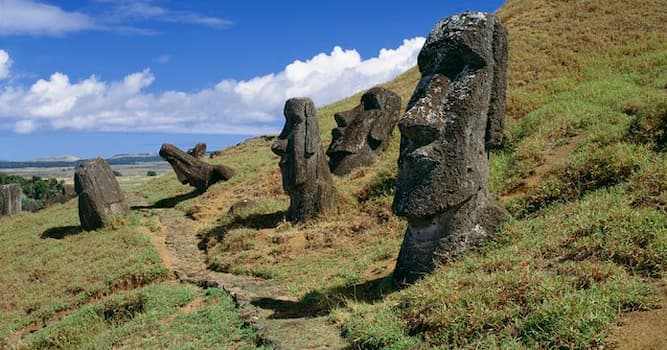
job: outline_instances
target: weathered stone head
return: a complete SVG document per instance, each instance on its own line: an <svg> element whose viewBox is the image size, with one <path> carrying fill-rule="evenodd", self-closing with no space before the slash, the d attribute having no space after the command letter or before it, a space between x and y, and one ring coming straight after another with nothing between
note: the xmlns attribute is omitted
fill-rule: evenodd
<svg viewBox="0 0 667 350"><path fill-rule="evenodd" d="M233 168L222 165L211 165L189 154L170 144L163 144L158 154L171 165L175 172L179 181L183 184L188 184L201 191L205 190L210 186L219 181L227 181L236 174Z"/></svg>
<svg viewBox="0 0 667 350"><path fill-rule="evenodd" d="M507 62L507 42L505 29L493 15L467 11L463 14L443 19L434 27L419 55L418 62L422 77L408 105L407 111L399 123L401 134L401 145L397 186L393 209L397 215L407 217L409 225L401 250L394 277L400 282L410 282L433 270L440 263L445 263L460 253L476 246L492 233L506 217L506 213L488 193L488 150L502 142L502 128L504 116L505 81Z"/></svg>
<svg viewBox="0 0 667 350"><path fill-rule="evenodd" d="M357 167L371 165L376 161L378 154L386 148L386 141L400 117L401 99L396 93L380 87L376 87L363 94L359 105L348 111L336 113L334 117L338 127L332 130L332 141L327 151L330 170L335 174L340 176L348 174Z"/></svg>
<svg viewBox="0 0 667 350"><path fill-rule="evenodd" d="M79 198L79 215L82 228L86 230L94 230L102 227L108 223L109 219L115 215L125 213L129 210L120 187L107 162L100 158L95 158L82 164L76 169L74 178L75 190Z"/></svg>
<svg viewBox="0 0 667 350"><path fill-rule="evenodd" d="M283 129L277 140L272 146L272 151L281 157L279 164L281 171L284 190L289 193L291 201L287 216L290 221L299 221L316 215L321 212L333 208L335 204L335 191L321 144L315 106L310 98L292 98L287 101L284 108L285 124Z"/></svg>

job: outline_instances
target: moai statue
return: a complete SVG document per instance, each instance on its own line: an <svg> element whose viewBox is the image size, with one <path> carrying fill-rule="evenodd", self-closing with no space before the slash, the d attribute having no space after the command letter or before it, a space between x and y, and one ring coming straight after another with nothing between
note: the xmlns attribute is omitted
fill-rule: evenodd
<svg viewBox="0 0 667 350"><path fill-rule="evenodd" d="M329 157L329 167L332 173L339 176L349 174L354 168L371 165L376 161L379 154L386 149L388 138L397 123L400 116L401 98L396 93L380 87L376 87L363 94L359 105L348 111L336 113L334 117L338 127L332 130L332 141L326 153Z"/></svg>
<svg viewBox="0 0 667 350"><path fill-rule="evenodd" d="M219 181L227 181L236 174L233 168L222 165L211 165L189 154L170 144L163 144L158 154L171 165L175 172L179 181L183 184L188 184L200 191L204 191L210 186Z"/></svg>
<svg viewBox="0 0 667 350"><path fill-rule="evenodd" d="M200 159L204 157L206 153L207 147L206 143L198 143L192 148L187 150L187 153L192 156L196 158Z"/></svg>
<svg viewBox="0 0 667 350"><path fill-rule="evenodd" d="M399 122L401 138L397 185L393 208L396 214L407 218L408 225L393 277L399 284L411 283L434 270L438 265L447 263L461 253L477 247L491 236L508 217L506 210L499 205L488 189L489 169L488 165L489 149L501 143L504 114L505 82L508 52L505 29L493 15L472 11L440 20L432 30L418 57L419 68L422 76L408 105L407 111Z"/></svg>
<svg viewBox="0 0 667 350"><path fill-rule="evenodd" d="M95 158L82 164L76 169L74 178L75 190L78 195L79 207L79 214L81 225L84 230L94 230L105 226L114 215L125 213L129 210L119 185L110 167L106 161L100 158Z"/></svg>
<svg viewBox="0 0 667 350"><path fill-rule="evenodd" d="M8 184L0 186L0 216L7 216L17 214L22 211L22 189L20 184Z"/></svg>
<svg viewBox="0 0 667 350"><path fill-rule="evenodd" d="M281 157L279 164L282 174L283 187L290 197L290 206L286 218L291 221L301 221L315 216L320 213L331 209L335 206L336 194L331 175L328 168L326 158L322 149L316 112L313 101L308 98L292 98L286 102L284 110L286 121L283 129L277 140L272 146L272 151Z"/></svg>

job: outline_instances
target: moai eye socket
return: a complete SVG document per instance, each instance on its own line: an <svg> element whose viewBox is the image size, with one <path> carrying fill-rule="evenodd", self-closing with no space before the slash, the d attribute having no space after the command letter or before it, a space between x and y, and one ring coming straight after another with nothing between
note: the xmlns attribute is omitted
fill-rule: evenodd
<svg viewBox="0 0 667 350"><path fill-rule="evenodd" d="M346 127L350 124L351 116L346 113L340 112L342 113L337 113L333 116L336 122L338 127Z"/></svg>
<svg viewBox="0 0 667 350"><path fill-rule="evenodd" d="M367 93L362 96L361 102L365 110L381 109L380 103L379 102L374 94Z"/></svg>
<svg viewBox="0 0 667 350"><path fill-rule="evenodd" d="M433 142L438 139L439 135L439 130L432 125L428 124L421 124L415 123L408 119L399 122L399 127L402 136L403 136L413 144L415 148L418 148L429 144Z"/></svg>
<svg viewBox="0 0 667 350"><path fill-rule="evenodd" d="M302 123L304 120L301 115L297 114L292 114L288 117L288 121L292 124L294 125Z"/></svg>

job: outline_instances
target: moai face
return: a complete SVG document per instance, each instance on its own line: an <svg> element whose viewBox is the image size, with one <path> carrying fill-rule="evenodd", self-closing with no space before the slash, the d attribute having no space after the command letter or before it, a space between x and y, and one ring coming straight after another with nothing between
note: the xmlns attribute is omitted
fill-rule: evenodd
<svg viewBox="0 0 667 350"><path fill-rule="evenodd" d="M411 218L428 218L461 206L483 188L488 182L488 145L496 135L487 131L490 124L496 123L504 115L490 115L495 111L489 105L495 95L504 99L504 84L494 84L497 75L505 74L495 71L495 58L494 37L496 32L502 28L492 16L471 12L444 19L435 26L419 55L419 67L422 77L408 105L408 110L398 124L401 134L401 147L397 190L393 205L394 213Z"/></svg>
<svg viewBox="0 0 667 350"><path fill-rule="evenodd" d="M283 129L277 140L272 146L272 151L281 158L279 164L283 177L283 188L289 192L304 184L310 178L309 174L314 174L317 165L313 156L321 150L321 145L317 120L313 101L308 98L292 98L285 103L284 114L286 121Z"/></svg>
<svg viewBox="0 0 667 350"><path fill-rule="evenodd" d="M398 121L401 100L399 96L391 91L376 86L361 96L360 104L351 110L336 113L334 117L338 127L332 130L332 142L327 152L330 170L337 175L345 175L357 167L371 165L376 159L377 154L386 149L386 140Z"/></svg>

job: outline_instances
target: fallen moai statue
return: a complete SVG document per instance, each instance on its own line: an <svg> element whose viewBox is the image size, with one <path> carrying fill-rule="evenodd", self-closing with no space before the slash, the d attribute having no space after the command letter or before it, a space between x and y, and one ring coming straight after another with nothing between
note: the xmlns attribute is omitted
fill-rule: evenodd
<svg viewBox="0 0 667 350"><path fill-rule="evenodd" d="M106 161L101 158L95 158L80 165L75 171L74 184L75 190L78 195L79 215L81 225L84 230L93 230L104 227L114 215L126 213L129 210L119 185L110 167Z"/></svg>
<svg viewBox="0 0 667 350"><path fill-rule="evenodd" d="M508 51L505 29L492 14L468 12L443 19L433 28L419 55L418 62L422 77L408 105L407 111L400 121L401 141L396 192L392 208L396 214L407 218L408 225L393 277L399 283L410 283L433 271L440 264L446 264L461 253L477 247L491 236L508 217L506 210L499 205L488 189L489 168L488 164L489 148L501 143L504 114L505 84Z"/></svg>
<svg viewBox="0 0 667 350"><path fill-rule="evenodd" d="M336 204L336 193L325 155L322 149L315 106L312 100L308 98L292 98L287 101L284 108L285 124L283 129L277 140L272 146L272 151L281 157L279 164L281 170L283 187L290 197L290 206L287 213L287 219L291 221L301 221L315 216L322 212L332 209Z"/></svg>
<svg viewBox="0 0 667 350"><path fill-rule="evenodd" d="M329 166L332 173L339 176L348 174L357 167L372 165L376 161L379 154L386 149L387 139L396 125L400 116L401 98L395 92L379 87L375 87L362 95L359 105L348 111L336 113L334 117L338 127L332 130L332 141L326 153L329 157Z"/></svg>
<svg viewBox="0 0 667 350"><path fill-rule="evenodd" d="M183 184L188 184L201 191L203 191L213 184L220 181L226 181L236 174L232 168L222 165L211 165L188 154L170 144L163 144L158 154L171 165L175 172L179 181Z"/></svg>
<svg viewBox="0 0 667 350"><path fill-rule="evenodd" d="M193 148L189 149L188 149L187 153L192 156L199 159L203 158L206 154L207 146L205 143L197 143Z"/></svg>
<svg viewBox="0 0 667 350"><path fill-rule="evenodd" d="M20 184L8 184L0 186L0 216L7 216L17 214L22 211L22 189Z"/></svg>

